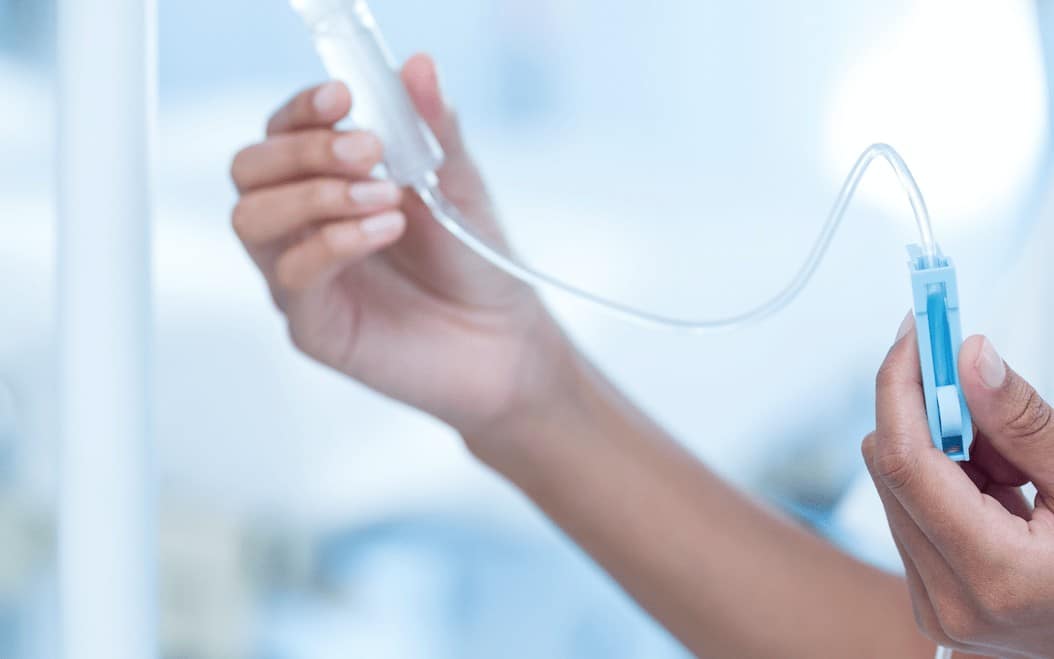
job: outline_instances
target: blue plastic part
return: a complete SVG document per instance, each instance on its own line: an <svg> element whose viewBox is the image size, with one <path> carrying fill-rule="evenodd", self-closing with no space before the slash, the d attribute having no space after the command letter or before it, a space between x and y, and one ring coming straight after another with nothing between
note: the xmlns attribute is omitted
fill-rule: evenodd
<svg viewBox="0 0 1054 659"><path fill-rule="evenodd" d="M973 438L972 420L960 385L957 367L958 353L962 340L956 272L952 261L942 256L933 264L918 245L908 246L918 344L929 427L933 444L947 456L956 461L968 461Z"/></svg>

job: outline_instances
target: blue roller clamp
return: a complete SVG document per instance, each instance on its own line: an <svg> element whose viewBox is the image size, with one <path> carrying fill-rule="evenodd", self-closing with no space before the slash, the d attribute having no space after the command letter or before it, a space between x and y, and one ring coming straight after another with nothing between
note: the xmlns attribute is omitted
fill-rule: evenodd
<svg viewBox="0 0 1054 659"><path fill-rule="evenodd" d="M947 456L956 461L968 461L973 437L972 420L960 385L957 367L958 353L962 341L958 294L955 267L951 260L942 256L930 264L919 245L910 245L908 249L914 301L914 310L928 421L933 444Z"/></svg>

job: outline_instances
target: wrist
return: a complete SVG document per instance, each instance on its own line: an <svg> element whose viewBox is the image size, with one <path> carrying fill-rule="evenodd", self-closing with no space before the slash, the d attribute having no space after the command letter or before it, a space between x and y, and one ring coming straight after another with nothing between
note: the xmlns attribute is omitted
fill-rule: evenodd
<svg viewBox="0 0 1054 659"><path fill-rule="evenodd" d="M526 357L517 396L506 405L501 413L478 425L457 428L467 448L480 461L499 471L504 471L502 464L516 456L525 457L522 453L538 448L559 429L563 432L572 432L581 425L590 390L595 385L592 367L555 323L550 321L542 330L543 337L533 344L537 347Z"/></svg>

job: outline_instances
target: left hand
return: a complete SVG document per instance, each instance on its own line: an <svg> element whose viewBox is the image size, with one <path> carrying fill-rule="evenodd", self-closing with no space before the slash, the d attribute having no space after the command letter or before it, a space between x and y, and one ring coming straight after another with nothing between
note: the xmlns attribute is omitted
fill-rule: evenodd
<svg viewBox="0 0 1054 659"><path fill-rule="evenodd" d="M960 379L977 431L970 462L958 466L932 445L927 424L915 331L908 317L877 378L877 430L864 440L863 455L883 502L892 532L904 563L918 624L927 637L946 647L982 655L1008 657L1054 657L1054 413L1027 381L1006 366L987 339L973 336L962 345L959 358ZM1018 488L1031 481L1039 491L1033 508Z"/></svg>
<svg viewBox="0 0 1054 659"><path fill-rule="evenodd" d="M384 145L371 132L339 130L335 125L352 109L352 93L341 83L331 83L299 94L272 117L264 140L239 152L232 165L232 176L241 197L233 213L232 225L270 288L276 304L286 317L292 342L308 356L351 377L374 390L440 418L469 438L550 409L564 398L565 383L573 382L578 355L533 291L472 254L438 225L419 198L371 175L383 156ZM499 220L482 178L463 141L454 110L443 98L434 62L426 55L411 57L401 73L407 91L447 155L440 173L444 194L463 211L475 230L496 244L503 244Z"/></svg>

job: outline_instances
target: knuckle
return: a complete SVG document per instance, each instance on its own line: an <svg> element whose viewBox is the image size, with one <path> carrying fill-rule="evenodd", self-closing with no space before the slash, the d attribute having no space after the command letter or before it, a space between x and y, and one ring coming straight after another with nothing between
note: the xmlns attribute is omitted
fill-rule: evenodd
<svg viewBox="0 0 1054 659"><path fill-rule="evenodd" d="M346 237L340 235L347 229L344 226L333 224L322 228L319 232L317 239L319 246L317 251L321 259L328 263L334 261L339 255L341 250L337 245L343 241L346 241Z"/></svg>
<svg viewBox="0 0 1054 659"><path fill-rule="evenodd" d="M1027 391L1022 392L1018 397L1020 412L1005 424L1004 432L1013 439L1025 441L1032 441L1044 438L1050 429L1054 418L1051 408L1032 387L1027 387Z"/></svg>
<svg viewBox="0 0 1054 659"><path fill-rule="evenodd" d="M324 336L320 333L320 329L311 323L293 320L288 320L287 325L287 334L290 342L297 350L306 355L321 359L323 355Z"/></svg>
<svg viewBox="0 0 1054 659"><path fill-rule="evenodd" d="M333 180L319 180L308 185L304 192L305 197L302 201L305 207L324 212L333 211L342 211L345 206L344 200L348 197L344 192L346 187L344 183Z"/></svg>
<svg viewBox="0 0 1054 659"><path fill-rule="evenodd" d="M332 137L324 133L314 133L305 136L301 139L295 140L293 144L293 160L298 170L310 172L321 172L331 168L335 158L332 148Z"/></svg>
<svg viewBox="0 0 1054 659"><path fill-rule="evenodd" d="M291 343L298 349L302 350L303 336L294 323L288 322L286 328L286 333Z"/></svg>
<svg viewBox="0 0 1054 659"><path fill-rule="evenodd" d="M235 205L231 213L231 224L234 231L240 240L247 242L251 236L252 215L249 202L242 198Z"/></svg>
<svg viewBox="0 0 1054 659"><path fill-rule="evenodd" d="M268 134L277 134L289 130L295 126L299 117L304 116L305 112L310 110L312 94L312 90L305 90L298 93L273 112L268 121L266 127Z"/></svg>
<svg viewBox="0 0 1054 659"><path fill-rule="evenodd" d="M384 145L380 138L374 133L369 132L362 133L363 156L365 161L371 168L381 162L384 156Z"/></svg>
<svg viewBox="0 0 1054 659"><path fill-rule="evenodd" d="M270 298L276 310L284 314L288 311L286 297L283 291L278 286L271 284L273 285L269 285Z"/></svg>
<svg viewBox="0 0 1054 659"><path fill-rule="evenodd" d="M229 171L230 178L236 186L240 187L245 179L245 175L246 163L250 156L250 149L246 148L238 152L232 159Z"/></svg>
<svg viewBox="0 0 1054 659"><path fill-rule="evenodd" d="M272 115L268 120L265 127L266 134L271 135L277 133L281 124L280 125L281 110Z"/></svg>
<svg viewBox="0 0 1054 659"><path fill-rule="evenodd" d="M342 154L347 161L341 163L344 168L350 167L353 172L360 174L365 174L382 162L384 155L384 145L380 138L373 132L361 130L355 130L337 137L346 151Z"/></svg>
<svg viewBox="0 0 1054 659"><path fill-rule="evenodd" d="M294 323L291 322L287 324L287 334L290 342L297 350L303 353L308 353L309 343L306 339L303 331Z"/></svg>
<svg viewBox="0 0 1054 659"><path fill-rule="evenodd" d="M870 432L863 440L861 444L861 453L865 462L869 468L874 465L874 457L877 450L877 434L874 432Z"/></svg>
<svg viewBox="0 0 1054 659"><path fill-rule="evenodd" d="M908 486L916 470L917 457L910 449L910 443L904 438L897 434L886 437L882 445L876 445L870 464L877 475L893 490L903 489Z"/></svg>
<svg viewBox="0 0 1054 659"><path fill-rule="evenodd" d="M273 113L268 120L266 126L266 132L270 135L280 132L282 126L288 123L288 119L290 112L290 107L287 105L280 108Z"/></svg>

